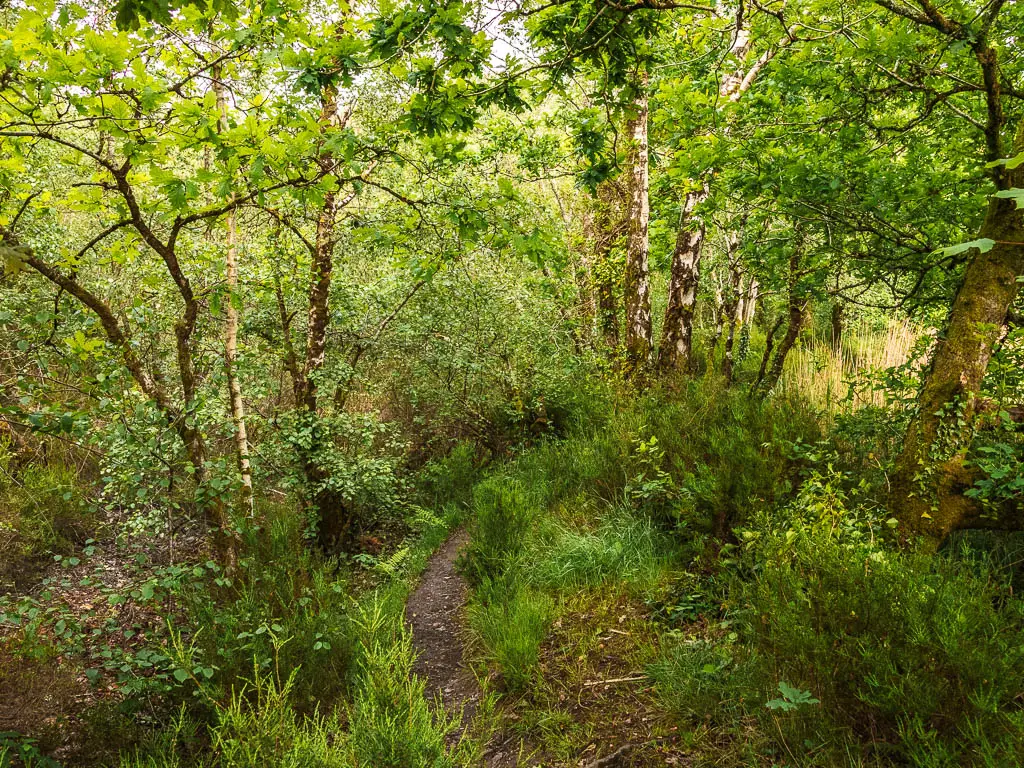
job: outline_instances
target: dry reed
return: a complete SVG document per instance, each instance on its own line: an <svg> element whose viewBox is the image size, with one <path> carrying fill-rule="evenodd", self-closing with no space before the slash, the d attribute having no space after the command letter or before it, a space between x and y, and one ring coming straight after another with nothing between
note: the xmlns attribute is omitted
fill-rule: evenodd
<svg viewBox="0 0 1024 768"><path fill-rule="evenodd" d="M915 344L923 331L907 321L892 321L883 333L864 325L846 329L840 349L834 349L829 340L815 339L797 346L788 356L781 384L784 388L797 391L818 407L830 412L851 411L870 405L884 407L889 403L884 390L870 385L870 379L886 369L905 364L909 359Z"/></svg>

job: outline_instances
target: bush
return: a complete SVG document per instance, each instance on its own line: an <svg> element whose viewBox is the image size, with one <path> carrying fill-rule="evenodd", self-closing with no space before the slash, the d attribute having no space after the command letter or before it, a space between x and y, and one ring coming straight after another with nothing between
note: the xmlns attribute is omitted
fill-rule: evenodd
<svg viewBox="0 0 1024 768"><path fill-rule="evenodd" d="M480 479L481 471L477 460L475 446L469 442L458 443L446 456L429 460L418 473L416 486L423 504L437 508L452 504L467 505L471 503L474 484Z"/></svg>
<svg viewBox="0 0 1024 768"><path fill-rule="evenodd" d="M643 405L648 434L654 438L664 459L661 466L679 490L675 514L676 520L710 531L719 537L727 537L733 527L749 519L757 510L767 508L781 499L792 487L793 463L782 448L795 440L814 441L820 433L812 415L800 403L778 398L763 402L752 399L744 391L725 389L715 380L692 383L677 401L666 405L656 397Z"/></svg>
<svg viewBox="0 0 1024 768"><path fill-rule="evenodd" d="M349 715L349 743L354 765L378 768L444 768L455 765L446 748L446 738L457 724L442 713L433 713L424 696L425 683L412 673L414 655L410 637L401 621L376 600L365 609L358 620L361 642L358 681Z"/></svg>
<svg viewBox="0 0 1024 768"><path fill-rule="evenodd" d="M205 628L191 637L194 665L213 671L211 681L221 689L223 698L227 699L240 680L252 679L254 658L260 674L274 669L291 682L287 690L292 704L306 715L341 698L348 683L354 644L349 616L348 585L336 575L334 563L322 560L303 546L296 514L277 516L270 515L263 536L250 535L249 556L241 559L239 572L231 585L218 590L207 582L187 588L180 597L188 621L183 625ZM211 599L211 588L221 599Z"/></svg>
<svg viewBox="0 0 1024 768"><path fill-rule="evenodd" d="M763 537L755 537L749 555L759 576L742 588L750 608L749 637L762 656L777 660L776 680L807 688L822 702L818 727L827 727L821 718L863 739L887 740L892 754L917 765L972 764L986 753L993 757L989 765L1011 764L1024 753L1024 707L1019 697L1024 679L1024 646L1019 642L1024 626L1024 604L985 563L974 559L971 565L949 559L887 551L843 505L842 497L818 480L819 490L810 497L802 494L797 512L783 525L762 521Z"/></svg>

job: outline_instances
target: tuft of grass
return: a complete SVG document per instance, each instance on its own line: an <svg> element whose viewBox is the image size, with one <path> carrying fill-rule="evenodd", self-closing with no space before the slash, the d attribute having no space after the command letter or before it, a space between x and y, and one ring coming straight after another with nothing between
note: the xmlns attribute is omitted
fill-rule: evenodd
<svg viewBox="0 0 1024 768"><path fill-rule="evenodd" d="M700 722L726 726L745 714L748 702L763 699L752 672L754 665L745 657L749 654L743 647L715 638L681 639L667 646L658 660L649 665L647 672L655 683L661 700L668 711L690 723Z"/></svg>
<svg viewBox="0 0 1024 768"><path fill-rule="evenodd" d="M554 615L554 602L549 596L506 577L501 579L484 581L479 587L468 612L468 623L483 644L487 657L496 663L507 691L518 694L526 692L535 680L541 645Z"/></svg>
<svg viewBox="0 0 1024 768"><path fill-rule="evenodd" d="M531 523L535 520L537 510L518 479L498 475L483 481L474 489L473 500L472 539L467 548L464 560L468 577L475 583L500 576L509 566L512 560L522 552Z"/></svg>

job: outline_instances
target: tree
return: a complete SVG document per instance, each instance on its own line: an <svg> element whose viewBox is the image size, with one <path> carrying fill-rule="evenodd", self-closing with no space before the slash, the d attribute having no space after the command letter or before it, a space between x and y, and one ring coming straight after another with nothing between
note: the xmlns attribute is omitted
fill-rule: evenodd
<svg viewBox="0 0 1024 768"><path fill-rule="evenodd" d="M894 480L894 501L905 530L923 535L934 546L958 528L989 524L1018 527L1024 522L1019 516L989 521L963 492L973 483L965 462L974 434L980 388L993 353L1005 331L1007 317L1019 289L1019 279L1024 272L1024 211L1017 204L1024 182L1024 120L1018 123L1015 140L1006 142L1007 123L1005 99L1014 88L1006 85L994 32L1000 23L1014 25L999 18L1006 5L997 1L969 14L965 22L925 0L907 6L879 0L879 4L917 29L969 50L975 62L977 80L967 82L984 97L985 118L977 123L984 137L984 158L991 166L990 177L996 192L989 199L986 215L940 338L937 343L918 398L917 412L908 427ZM1013 157L1007 162L1007 147Z"/></svg>
<svg viewBox="0 0 1024 768"><path fill-rule="evenodd" d="M237 220L237 211L233 208L226 213L225 270L228 295L225 310L225 371L228 388L229 404L233 425L237 459L241 480L242 507L252 516L254 501L249 444L241 386L237 371L238 363L238 335L240 314L239 310L242 300L238 279ZM228 130L228 107L222 69L219 65L211 71L212 85L216 94L220 117L219 130L222 134Z"/></svg>
<svg viewBox="0 0 1024 768"><path fill-rule="evenodd" d="M624 284L625 296L625 327L624 340L627 376L643 378L651 361L653 331L651 313L648 225L650 216L649 195L647 74L645 70L638 75L636 89L637 95L627 125L628 144L626 165L628 177L628 228Z"/></svg>
<svg viewBox="0 0 1024 768"><path fill-rule="evenodd" d="M710 195L718 159L708 168L699 169L696 178L689 180L687 189L682 193L678 228L671 260L668 295L659 350L658 365L663 373L678 370L692 372L695 366L692 349L693 341L693 323L699 287L702 252L707 227L697 211ZM717 99L726 105L735 104L753 84L763 69L778 53L796 40L794 26L789 26L781 12L765 11L771 21L777 20L785 31L779 41L769 46L752 62L747 62L753 47L752 24L746 4L740 3L736 9L733 27L728 30L729 42L720 63L721 71L715 73L717 80ZM696 129L703 134L712 128L711 118ZM730 128L728 122L723 130L727 138Z"/></svg>

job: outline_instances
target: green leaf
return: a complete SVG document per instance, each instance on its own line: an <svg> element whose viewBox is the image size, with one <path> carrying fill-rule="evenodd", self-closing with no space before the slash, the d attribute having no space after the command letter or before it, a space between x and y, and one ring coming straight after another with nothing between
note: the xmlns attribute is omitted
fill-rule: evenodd
<svg viewBox="0 0 1024 768"><path fill-rule="evenodd" d="M185 669L179 668L174 670L173 675L176 680L181 683L185 682L189 677L189 673Z"/></svg>
<svg viewBox="0 0 1024 768"><path fill-rule="evenodd" d="M1024 208L1024 189L1020 188L1012 188L1005 190L1001 190L995 193L995 197L1003 199L1011 199L1016 200L1017 209Z"/></svg>
<svg viewBox="0 0 1024 768"><path fill-rule="evenodd" d="M1003 166L1008 170L1013 170L1024 164L1024 152L1022 152L1015 156L1015 157L996 160L986 164L986 168L994 168L999 166Z"/></svg>
<svg viewBox="0 0 1024 768"><path fill-rule="evenodd" d="M976 247L981 253L985 253L991 250L995 246L995 241L989 238L980 238L975 240L939 249L935 252L945 256L958 255Z"/></svg>

